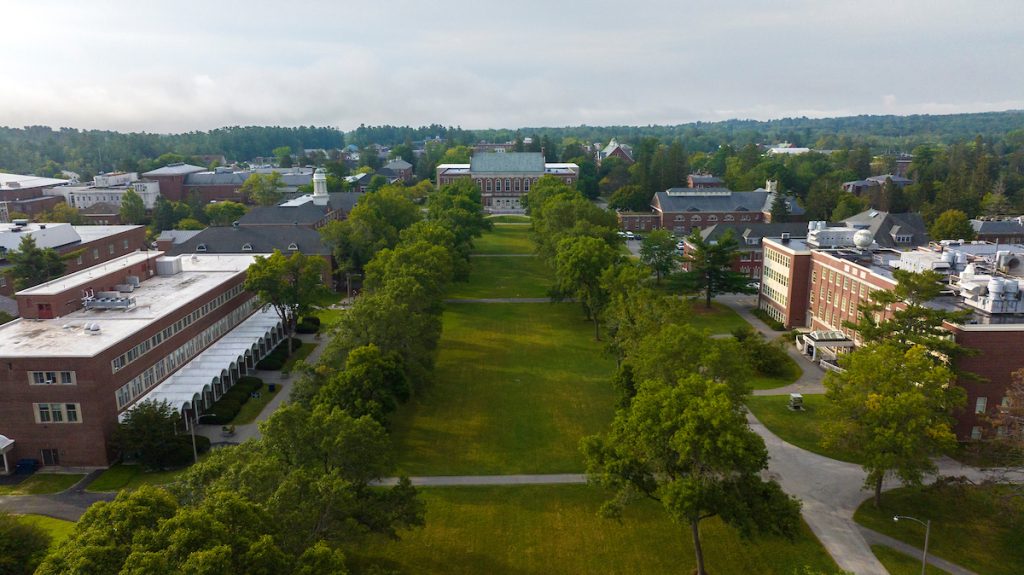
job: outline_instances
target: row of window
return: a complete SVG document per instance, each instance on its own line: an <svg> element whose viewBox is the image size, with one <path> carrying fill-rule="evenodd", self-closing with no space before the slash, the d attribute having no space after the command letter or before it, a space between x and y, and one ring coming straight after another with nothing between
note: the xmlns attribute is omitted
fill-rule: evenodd
<svg viewBox="0 0 1024 575"><path fill-rule="evenodd" d="M776 289L766 282L761 286L762 294L769 299L775 302L781 306L786 307L788 303L788 296L785 292Z"/></svg>
<svg viewBox="0 0 1024 575"><path fill-rule="evenodd" d="M242 293L244 285L238 284L216 298L202 306L150 338L135 346L123 354L112 360L112 372L115 373L157 346L163 341L172 337L198 320L219 308L233 298Z"/></svg>
<svg viewBox="0 0 1024 575"><path fill-rule="evenodd" d="M763 276L783 286L788 286L788 275L781 273L772 266L770 265L764 267Z"/></svg>
<svg viewBox="0 0 1024 575"><path fill-rule="evenodd" d="M715 215L702 216L698 215L692 215L689 221L696 222L717 222L719 218ZM734 215L728 214L721 219L725 222L730 222L735 221ZM685 220L685 216L681 215L676 215L673 221L680 222ZM742 215L739 221L751 221L751 216L749 215Z"/></svg>
<svg viewBox="0 0 1024 575"><path fill-rule="evenodd" d="M81 415L80 404L76 403L33 403L33 408L36 423L81 423Z"/></svg>
<svg viewBox="0 0 1024 575"><path fill-rule="evenodd" d="M767 261L771 261L777 263L781 266L786 269L790 268L790 258L779 252L774 250L765 250L765 256L764 256Z"/></svg>
<svg viewBox="0 0 1024 575"><path fill-rule="evenodd" d="M535 183L539 178L506 178L503 180L499 178L493 179L488 178L477 180L477 184L483 191L490 192L530 192L531 183Z"/></svg>
<svg viewBox="0 0 1024 575"><path fill-rule="evenodd" d="M92 260L99 260L99 248L92 248ZM115 255L115 248L113 243L108 243L108 255ZM122 247L125 252L129 249L129 239L122 239ZM80 253L76 259L76 265L83 265L84 261L84 256Z"/></svg>
<svg viewBox="0 0 1024 575"><path fill-rule="evenodd" d="M151 388L168 374L173 373L176 368L192 358L220 337L232 329L252 313L258 305L257 298L252 298L199 334L118 389L115 393L118 410L122 409Z"/></svg>
<svg viewBox="0 0 1024 575"><path fill-rule="evenodd" d="M774 306L770 305L766 302L762 302L761 309L767 313L771 317L777 321L781 323L785 323L785 318L782 312Z"/></svg>
<svg viewBox="0 0 1024 575"><path fill-rule="evenodd" d="M28 373L29 377L29 383L32 385L73 385L77 384L75 371L33 371Z"/></svg>

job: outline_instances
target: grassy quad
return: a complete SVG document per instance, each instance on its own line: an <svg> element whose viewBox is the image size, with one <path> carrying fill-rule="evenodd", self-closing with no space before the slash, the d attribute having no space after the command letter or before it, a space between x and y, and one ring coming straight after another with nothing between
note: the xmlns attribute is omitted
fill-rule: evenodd
<svg viewBox="0 0 1024 575"><path fill-rule="evenodd" d="M35 495L59 493L71 487L84 478L85 474L65 474L37 473L16 485L0 485L0 495Z"/></svg>
<svg viewBox="0 0 1024 575"><path fill-rule="evenodd" d="M919 548L923 547L925 527L911 521L893 522L892 517L898 514L932 521L929 553L978 573L989 575L1007 575L1024 573L1024 507L1018 495L1011 495L1011 490L1020 488L988 485L961 487L954 486L911 488L899 488L885 493L882 498L882 509L875 509L870 499L864 502L853 516L858 523Z"/></svg>
<svg viewBox="0 0 1024 575"><path fill-rule="evenodd" d="M548 291L554 282L551 270L538 258L534 256L526 257L475 257L471 259L471 272L469 280L452 284L447 297L458 299L493 298L539 298L548 297Z"/></svg>
<svg viewBox="0 0 1024 575"><path fill-rule="evenodd" d="M599 517L598 510L607 493L587 485L551 486L476 487L422 489L427 508L427 527L402 534L402 540L373 539L350 554L360 572L373 564L402 573L439 574L642 574L689 573L695 561L688 529L670 522L662 509L654 502L642 502L625 510L622 522ZM805 525L794 543L772 536L745 541L715 518L702 522L702 539L708 572L719 574L790 574L800 572L807 565L816 572L833 573L838 568Z"/></svg>
<svg viewBox="0 0 1024 575"><path fill-rule="evenodd" d="M531 236L531 229L529 225L520 225L496 224L491 231L486 233L481 237L474 240L474 253L484 255L507 254L533 254L535 249Z"/></svg>
<svg viewBox="0 0 1024 575"><path fill-rule="evenodd" d="M444 330L435 375L435 383L396 414L392 435L397 451L400 471L412 475L462 475L571 472L583 470L578 440L583 436L604 430L612 419L615 396L608 379L615 369L612 361L602 353L601 343L593 341L592 327L575 304L450 304L443 318Z"/></svg>

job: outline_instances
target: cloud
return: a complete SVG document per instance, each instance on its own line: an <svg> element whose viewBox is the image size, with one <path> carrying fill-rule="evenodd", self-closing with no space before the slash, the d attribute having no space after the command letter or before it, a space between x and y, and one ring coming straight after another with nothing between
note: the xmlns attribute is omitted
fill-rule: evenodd
<svg viewBox="0 0 1024 575"><path fill-rule="evenodd" d="M471 128L555 125L676 123L737 117L765 119L787 116L819 117L867 113L941 113L1021 108L1024 75L1007 73L1006 62L1024 61L1016 2L991 0L984 9L951 0L866 0L856 3L824 3L811 0L748 1L730 0L636 0L626 9L612 1L487 3L453 0L433 4L411 0L351 4L300 0L282 11L280 3L231 1L214 4L183 0L175 7L115 0L85 3L57 0L39 0L5 7L7 44L32 49L0 51L5 78L0 94L0 126L37 124L125 130L182 131L240 124L329 125L349 130L360 124L426 124L434 122Z"/></svg>

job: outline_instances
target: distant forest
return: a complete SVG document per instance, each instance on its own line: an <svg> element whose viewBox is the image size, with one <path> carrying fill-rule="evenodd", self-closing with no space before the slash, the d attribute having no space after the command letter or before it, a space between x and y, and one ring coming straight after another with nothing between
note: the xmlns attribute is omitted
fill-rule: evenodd
<svg viewBox="0 0 1024 575"><path fill-rule="evenodd" d="M528 137L565 147L573 143L603 143L612 138L635 145L648 137L666 145L678 139L689 154L714 151L724 145L739 149L749 144L768 144L783 142L821 149L847 150L867 146L873 154L907 152L926 143L942 147L980 137L999 156L1007 148L1015 148L1024 137L1024 110L973 114L896 116L862 116L820 119L796 118L766 121L738 120L690 123L671 126L579 126L573 127L470 130L433 124L416 128L405 126L362 126L348 133L328 127L232 127L176 134L129 133L34 126L23 128L0 128L0 171L53 176L63 169L73 171L88 179L97 173L115 170L142 171L158 166L160 157L170 155L186 158L207 155L223 155L230 161L250 161L258 157L273 158L275 149L286 146L298 153L305 149L336 149L351 143L361 148L369 144L393 146L440 138L447 148L481 141L502 142Z"/></svg>

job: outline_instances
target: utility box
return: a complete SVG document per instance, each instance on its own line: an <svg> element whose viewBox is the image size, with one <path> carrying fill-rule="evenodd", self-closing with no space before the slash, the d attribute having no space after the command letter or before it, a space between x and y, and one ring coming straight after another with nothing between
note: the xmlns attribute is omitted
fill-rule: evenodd
<svg viewBox="0 0 1024 575"><path fill-rule="evenodd" d="M804 407L802 394L798 393L790 393L789 398L788 409L792 411L802 411L805 409Z"/></svg>

